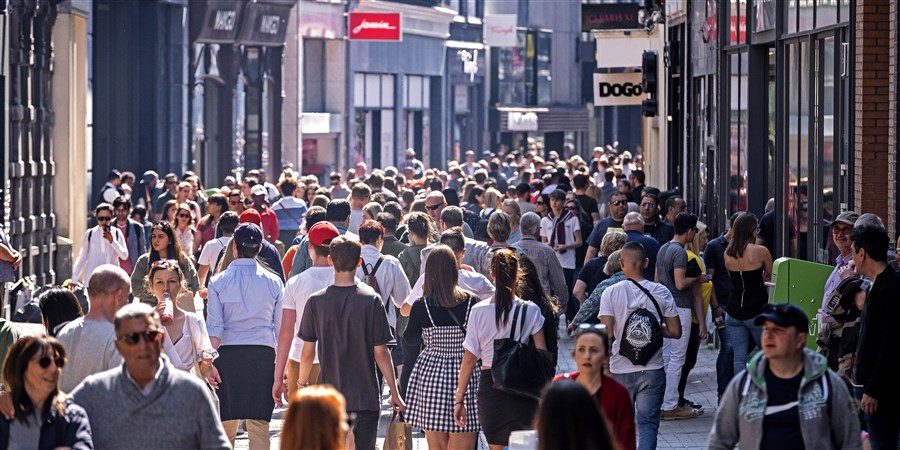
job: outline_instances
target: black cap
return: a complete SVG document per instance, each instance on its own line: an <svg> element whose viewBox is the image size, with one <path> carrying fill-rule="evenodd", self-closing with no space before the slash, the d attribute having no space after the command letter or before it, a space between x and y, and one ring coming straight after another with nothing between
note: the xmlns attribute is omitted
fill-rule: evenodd
<svg viewBox="0 0 900 450"><path fill-rule="evenodd" d="M235 239L235 243L240 246L250 248L257 248L260 246L263 239L263 235L260 227L252 223L242 223L235 228L233 238Z"/></svg>
<svg viewBox="0 0 900 450"><path fill-rule="evenodd" d="M758 326L763 325L766 321L770 321L780 327L788 327L793 326L801 333L809 334L809 319L805 312L795 305L786 303L780 304L766 304L763 309L763 312L754 319L754 324Z"/></svg>

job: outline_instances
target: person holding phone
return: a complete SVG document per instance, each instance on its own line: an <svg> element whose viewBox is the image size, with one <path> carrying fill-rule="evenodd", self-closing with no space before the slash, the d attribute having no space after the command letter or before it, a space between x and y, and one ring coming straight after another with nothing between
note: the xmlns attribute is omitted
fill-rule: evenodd
<svg viewBox="0 0 900 450"><path fill-rule="evenodd" d="M83 238L79 255L75 262L73 269L72 279L79 282L87 280L96 268L104 264L120 265L120 260L128 259L129 255L128 248L123 233L116 227L112 227L111 222L114 216L114 207L108 203L102 203L95 208L94 214L98 225L87 230Z"/></svg>

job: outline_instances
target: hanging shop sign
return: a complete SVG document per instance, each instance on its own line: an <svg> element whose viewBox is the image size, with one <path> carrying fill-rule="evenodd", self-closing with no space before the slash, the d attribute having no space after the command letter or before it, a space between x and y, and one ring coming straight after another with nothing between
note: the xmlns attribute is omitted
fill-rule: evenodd
<svg viewBox="0 0 900 450"><path fill-rule="evenodd" d="M539 128L538 123L538 117L536 113L532 112L509 112L507 116L507 129L510 131L538 131Z"/></svg>
<svg viewBox="0 0 900 450"><path fill-rule="evenodd" d="M594 101L594 106L616 106L641 105L646 96L641 86L642 78L641 73L593 73L593 79Z"/></svg>
<svg viewBox="0 0 900 450"><path fill-rule="evenodd" d="M279 46L284 45L288 20L293 3L289 0L266 0L266 2L259 1L248 3L245 8L243 22L236 43L240 45L271 46Z"/></svg>
<svg viewBox="0 0 900 450"><path fill-rule="evenodd" d="M243 0L219 0L203 2L191 2L189 7L191 8L190 15L192 23L191 29L198 32L197 36L193 37L193 42L210 43L233 43L236 39L241 26L242 12L244 4ZM199 25L195 21L200 21Z"/></svg>
<svg viewBox="0 0 900 450"><path fill-rule="evenodd" d="M490 47L515 47L518 45L517 24L517 15L485 15L483 26L484 44Z"/></svg>
<svg viewBox="0 0 900 450"><path fill-rule="evenodd" d="M400 13L380 13L358 12L351 12L348 17L349 23L349 40L398 42L402 41L402 17Z"/></svg>
<svg viewBox="0 0 900 450"><path fill-rule="evenodd" d="M639 3L588 4L587 4L581 4L582 32L589 32L596 30L632 29L643 28L638 19L638 14L641 7Z"/></svg>

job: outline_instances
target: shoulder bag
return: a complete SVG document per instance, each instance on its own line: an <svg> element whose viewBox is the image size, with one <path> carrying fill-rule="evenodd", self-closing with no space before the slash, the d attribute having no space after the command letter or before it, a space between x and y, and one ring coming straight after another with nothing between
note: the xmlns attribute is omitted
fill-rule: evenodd
<svg viewBox="0 0 900 450"><path fill-rule="evenodd" d="M550 352L536 348L530 336L526 345L516 339L516 329L518 324L520 338L524 330L527 314L527 305L516 302L508 339L494 339L494 355L491 370L494 388L515 395L538 399L545 385L550 382L554 374L554 368L552 356Z"/></svg>

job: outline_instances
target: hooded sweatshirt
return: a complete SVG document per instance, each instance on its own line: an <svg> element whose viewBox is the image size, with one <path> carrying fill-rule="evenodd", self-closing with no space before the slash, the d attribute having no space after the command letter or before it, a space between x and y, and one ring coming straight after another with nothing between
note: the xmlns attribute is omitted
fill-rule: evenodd
<svg viewBox="0 0 900 450"><path fill-rule="evenodd" d="M837 374L827 368L826 357L804 348L804 372L800 385L798 398L799 424L806 448L822 450L837 449L862 449L859 426L855 411L855 401L850 395L845 383ZM763 434L763 424L767 402L765 374L768 359L760 352L751 359L747 369L732 379L722 397L709 439L708 449L734 449L738 443L742 450L759 449Z"/></svg>

